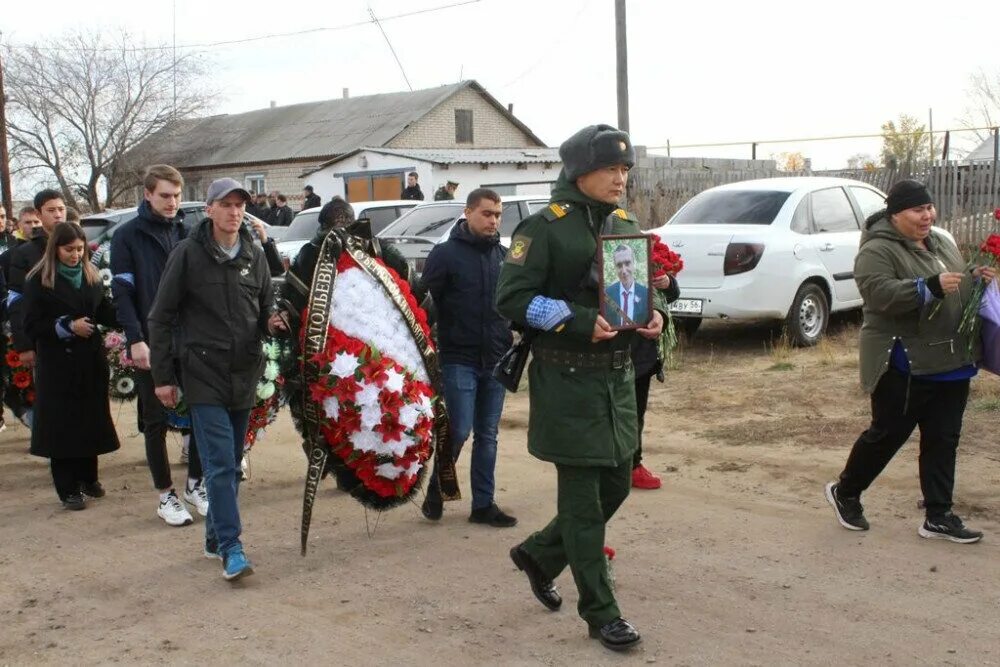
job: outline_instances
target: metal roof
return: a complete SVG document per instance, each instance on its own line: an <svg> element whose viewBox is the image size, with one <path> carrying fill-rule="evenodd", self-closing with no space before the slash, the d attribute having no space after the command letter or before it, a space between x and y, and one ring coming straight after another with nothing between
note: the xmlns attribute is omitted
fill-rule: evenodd
<svg viewBox="0 0 1000 667"><path fill-rule="evenodd" d="M973 161L983 161L987 160L992 161L994 158L994 140L992 136L986 139L977 147L966 156L966 160Z"/></svg>
<svg viewBox="0 0 1000 667"><path fill-rule="evenodd" d="M454 94L471 86L534 140L538 138L493 98L476 82L471 80L439 87L408 92L387 93L306 103L258 110L240 114L228 114L181 121L153 136L137 148L137 152L155 154L157 160L182 168L207 167L310 159L325 160L356 149L360 146L382 146Z"/></svg>
<svg viewBox="0 0 1000 667"><path fill-rule="evenodd" d="M529 163L561 163L557 148L551 148L542 146L522 148L506 148L452 149L448 148L432 149L394 149L368 146L359 148L338 156L303 172L303 177L365 151L440 164L506 164Z"/></svg>
<svg viewBox="0 0 1000 667"><path fill-rule="evenodd" d="M375 152L442 164L486 163L493 164L516 163L561 163L557 148L539 147L523 148L435 149L403 149L365 148L361 149Z"/></svg>

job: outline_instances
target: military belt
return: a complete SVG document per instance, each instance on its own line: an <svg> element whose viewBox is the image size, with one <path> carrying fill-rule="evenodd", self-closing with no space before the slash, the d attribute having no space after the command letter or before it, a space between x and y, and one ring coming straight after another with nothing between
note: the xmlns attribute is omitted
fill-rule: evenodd
<svg viewBox="0 0 1000 667"><path fill-rule="evenodd" d="M630 350L618 350L610 352L591 353L583 352L574 352L554 349L536 348L533 352L533 357L543 362L576 368L587 368L621 370L630 369L632 364Z"/></svg>

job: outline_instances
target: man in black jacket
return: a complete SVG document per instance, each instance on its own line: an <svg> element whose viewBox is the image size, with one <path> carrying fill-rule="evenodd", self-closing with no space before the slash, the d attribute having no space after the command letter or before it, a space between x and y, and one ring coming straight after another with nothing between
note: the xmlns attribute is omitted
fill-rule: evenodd
<svg viewBox="0 0 1000 667"><path fill-rule="evenodd" d="M495 309L496 284L507 250L500 244L499 229L502 211L500 198L493 190L478 188L468 195L463 219L454 226L448 240L436 246L428 255L421 279L437 307L437 327L446 405L449 414L452 455L456 460L471 430L473 437L471 464L472 509L469 521L497 527L516 526L516 519L502 511L494 501L498 425L505 397L505 389L492 375L493 368L512 342L509 324ZM440 520L443 508L435 469L422 510L427 519Z"/></svg>
<svg viewBox="0 0 1000 667"><path fill-rule="evenodd" d="M43 234L40 217L35 209L29 206L21 209L18 216L16 228L13 234L13 242L0 256L0 276L3 280L4 286L2 295L3 301L3 320L8 319L7 303L10 296L6 288L10 280L11 260L14 253L17 248L29 242L37 228L39 234ZM3 403L8 406L17 418L30 429L32 425L33 410L23 404L19 392L9 390L4 392ZM0 336L1 348L5 357L8 347L8 341L6 336ZM4 373L9 376L13 369L5 364ZM7 385L11 384L7 376Z"/></svg>
<svg viewBox="0 0 1000 667"><path fill-rule="evenodd" d="M14 348L19 354L21 363L29 367L34 366L34 343L26 334L23 327L22 298L27 273L42 259L47 242L48 235L55 226L66 219L66 207L61 192L51 189L45 189L35 195L33 203L42 223L41 229L36 229L30 241L15 248L12 252L10 260L10 272L8 284L8 316L10 321Z"/></svg>
<svg viewBox="0 0 1000 667"><path fill-rule="evenodd" d="M286 227L290 225L295 214L287 204L287 198L282 194L278 193L275 197L275 206L268 213L267 223L273 226Z"/></svg>
<svg viewBox="0 0 1000 667"><path fill-rule="evenodd" d="M168 165L153 165L147 169L144 178L144 196L135 218L123 224L112 237L110 256L110 268L113 275L112 288L117 319L124 331L129 356L135 366L135 381L142 413L146 458L157 495L157 515L169 526L183 526L193 523L193 518L176 493L172 479L166 444L168 414L156 397L150 365L149 335L147 321L169 254L188 234L183 222L185 213L179 208L184 179L176 169ZM196 438L189 439L187 479L182 497L204 517L208 511L207 493L202 480L202 466L197 451Z"/></svg>
<svg viewBox="0 0 1000 667"><path fill-rule="evenodd" d="M280 318L272 312L274 298L266 260L242 221L250 194L233 178L214 180L207 190L207 217L169 256L148 321L152 370L156 396L168 409L176 406L180 398L175 358L179 358L185 401L189 409L204 468L209 505L206 527L205 556L223 559L223 577L233 581L254 572L240 542L241 526L237 498L239 467L251 412L265 361L262 349L263 335L285 329Z"/></svg>
<svg viewBox="0 0 1000 667"><path fill-rule="evenodd" d="M304 210L321 206L321 198L314 193L314 188L310 185L306 185L303 190L304 194L304 202L301 210Z"/></svg>
<svg viewBox="0 0 1000 667"><path fill-rule="evenodd" d="M407 175L407 186L402 190L400 199L405 200L416 200L420 201L424 200L424 195L418 182L419 176L416 172L409 172Z"/></svg>

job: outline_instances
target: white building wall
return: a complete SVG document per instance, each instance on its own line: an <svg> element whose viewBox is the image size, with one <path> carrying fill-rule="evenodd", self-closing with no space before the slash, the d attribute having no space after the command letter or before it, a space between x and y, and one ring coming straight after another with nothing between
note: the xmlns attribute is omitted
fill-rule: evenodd
<svg viewBox="0 0 1000 667"><path fill-rule="evenodd" d="M416 171L419 177L419 183L427 201L433 200L434 192L448 180L459 182L456 199L464 199L471 190L480 187L493 187L503 195L548 195L561 167L561 163L549 163L547 169L545 163L526 163L522 170L515 164L489 164L485 169L479 164L456 164L446 167L411 158L366 151L357 154L327 166L303 179L313 185L315 191L325 202L334 196L345 196L345 185L343 175L370 173L395 170Z"/></svg>

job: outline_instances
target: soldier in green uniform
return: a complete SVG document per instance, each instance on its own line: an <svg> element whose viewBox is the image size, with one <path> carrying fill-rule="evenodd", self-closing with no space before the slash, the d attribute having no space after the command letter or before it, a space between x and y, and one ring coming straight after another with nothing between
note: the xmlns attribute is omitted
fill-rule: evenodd
<svg viewBox="0 0 1000 667"><path fill-rule="evenodd" d="M588 623L590 635L612 650L625 650L640 643L639 631L622 618L614 596L604 553L605 525L630 492L631 459L637 446L637 413L630 345L634 335L657 338L665 318L656 310L645 329L614 332L599 312L599 292L594 261L600 235L637 234L640 228L633 216L616 206L624 194L629 169L635 164L635 154L628 135L608 125L595 125L578 131L559 148L564 167L552 193L551 206L525 219L516 230L499 278L497 298L498 312L512 321L536 330L529 373L530 407L528 442L530 454L556 465L558 485L557 517L510 551L511 559L527 575L536 598L554 612L562 603L552 581L569 565L579 593L578 613Z"/></svg>

